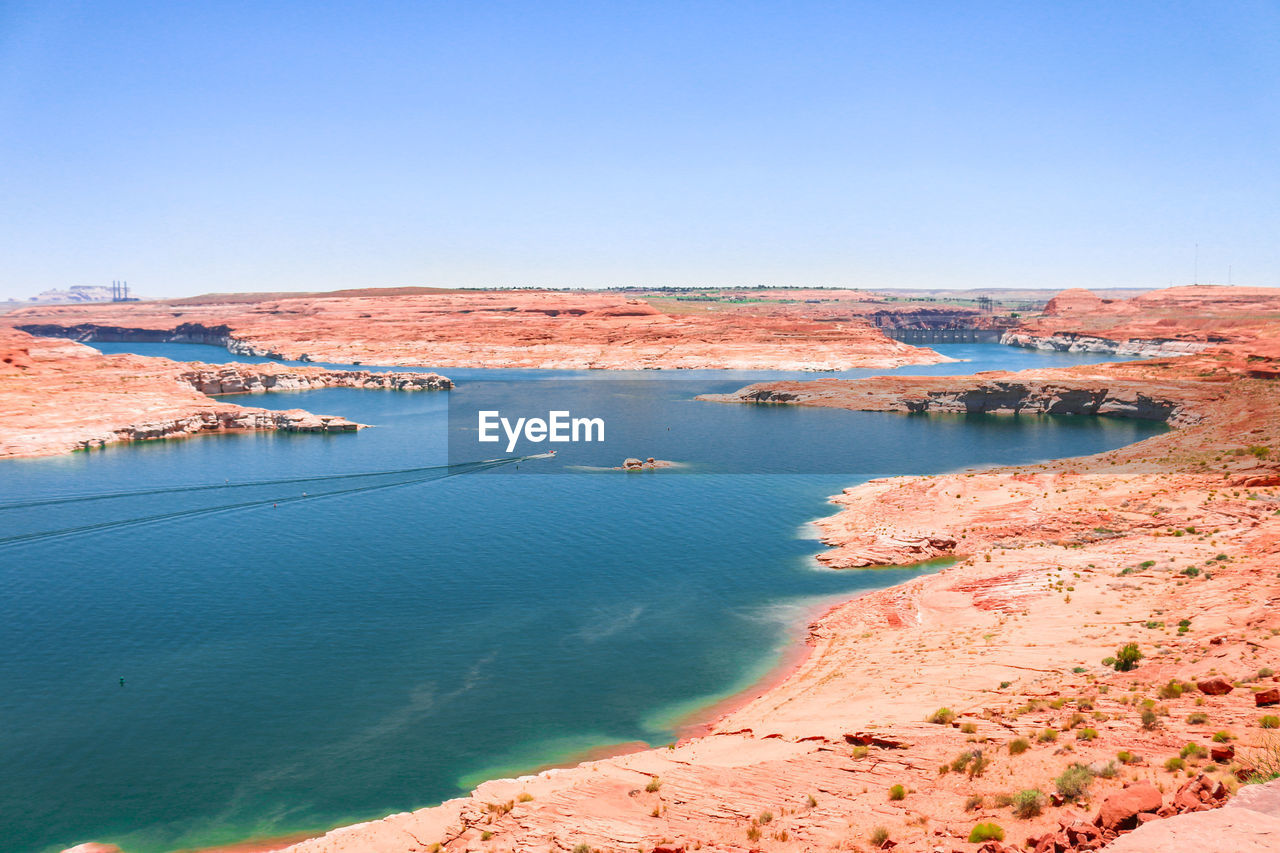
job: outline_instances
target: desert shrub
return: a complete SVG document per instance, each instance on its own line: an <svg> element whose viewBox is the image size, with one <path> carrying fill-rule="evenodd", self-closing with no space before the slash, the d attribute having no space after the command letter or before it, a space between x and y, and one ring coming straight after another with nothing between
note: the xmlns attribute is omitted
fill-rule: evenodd
<svg viewBox="0 0 1280 853"><path fill-rule="evenodd" d="M1077 739L1083 741L1089 741L1095 739L1099 734L1095 728L1081 728L1077 733Z"/></svg>
<svg viewBox="0 0 1280 853"><path fill-rule="evenodd" d="M807 796L807 805L811 808L817 807L818 803L815 797L811 794Z"/></svg>
<svg viewBox="0 0 1280 853"><path fill-rule="evenodd" d="M985 798L981 795L971 795L966 800L964 805L965 811L973 811L982 807L985 802Z"/></svg>
<svg viewBox="0 0 1280 853"><path fill-rule="evenodd" d="M1141 712L1141 722L1144 729L1150 730L1156 728L1159 722L1158 713L1152 708L1144 708Z"/></svg>
<svg viewBox="0 0 1280 853"><path fill-rule="evenodd" d="M1242 757L1243 768L1250 773L1246 779L1246 784L1258 784L1280 778L1280 738L1273 736L1266 736L1257 747L1246 752Z"/></svg>
<svg viewBox="0 0 1280 853"><path fill-rule="evenodd" d="M1118 671L1130 671L1136 668L1139 662L1144 656L1140 650L1137 643L1128 643L1117 651L1113 667Z"/></svg>
<svg viewBox="0 0 1280 853"><path fill-rule="evenodd" d="M1193 725L1201 725L1207 723L1209 719L1207 714L1203 712L1194 712L1189 714L1186 720L1187 723Z"/></svg>
<svg viewBox="0 0 1280 853"><path fill-rule="evenodd" d="M892 801L900 801L904 799L906 795L906 789L900 784L894 784L889 790L889 799Z"/></svg>
<svg viewBox="0 0 1280 853"><path fill-rule="evenodd" d="M1136 760L1137 756L1128 750L1122 750L1117 753L1117 759L1123 764L1127 765L1132 763Z"/></svg>
<svg viewBox="0 0 1280 853"><path fill-rule="evenodd" d="M1175 699L1180 698L1183 692L1183 684L1176 679L1172 679L1159 689L1159 696L1163 699Z"/></svg>
<svg viewBox="0 0 1280 853"><path fill-rule="evenodd" d="M1218 731L1212 736L1212 740L1217 743L1226 743L1231 741L1233 737L1228 731Z"/></svg>
<svg viewBox="0 0 1280 853"><path fill-rule="evenodd" d="M1185 766L1185 762L1182 758L1174 756L1168 759L1165 763L1165 769L1171 772L1176 772L1182 770Z"/></svg>
<svg viewBox="0 0 1280 853"><path fill-rule="evenodd" d="M1008 743L1008 751L1010 755L1019 755L1027 751L1030 747L1029 741L1025 738L1018 738Z"/></svg>
<svg viewBox="0 0 1280 853"><path fill-rule="evenodd" d="M1046 797L1039 789L1028 789L1020 791L1013 796L1013 814L1020 819L1028 819L1041 815Z"/></svg>
<svg viewBox="0 0 1280 853"><path fill-rule="evenodd" d="M1058 731L1053 728L1047 728L1042 730L1038 736L1038 741L1045 743L1051 743L1057 741Z"/></svg>
<svg viewBox="0 0 1280 853"><path fill-rule="evenodd" d="M940 725L950 725L955 718L954 712L950 708L941 707L926 718L927 722Z"/></svg>
<svg viewBox="0 0 1280 853"><path fill-rule="evenodd" d="M1280 728L1280 717L1273 715L1266 715L1260 718L1259 723L1260 727L1264 729L1275 729Z"/></svg>
<svg viewBox="0 0 1280 853"><path fill-rule="evenodd" d="M655 793L659 791L662 783L659 777L655 776L648 783L645 788L645 791L651 793Z"/></svg>
<svg viewBox="0 0 1280 853"><path fill-rule="evenodd" d="M874 847L882 847L889 839L890 835L888 829L882 826L876 826L869 835L869 839Z"/></svg>
<svg viewBox="0 0 1280 853"><path fill-rule="evenodd" d="M975 734L977 731L977 727L975 723L969 722L961 724L960 731L965 734Z"/></svg>
<svg viewBox="0 0 1280 853"><path fill-rule="evenodd" d="M1115 778L1118 774L1118 769L1116 766L1115 761L1110 761L1098 771L1097 775L1103 778L1110 779Z"/></svg>
<svg viewBox="0 0 1280 853"><path fill-rule="evenodd" d="M517 800L521 803L526 803L534 800L534 796L526 792L519 794Z"/></svg>
<svg viewBox="0 0 1280 853"><path fill-rule="evenodd" d="M865 757L869 751L869 747L865 745L859 745L853 747L851 754L853 758L858 759Z"/></svg>
<svg viewBox="0 0 1280 853"><path fill-rule="evenodd" d="M1094 773L1088 766L1075 762L1054 780L1055 787L1058 793L1068 799L1074 800L1084 795L1092 784L1094 777Z"/></svg>
<svg viewBox="0 0 1280 853"><path fill-rule="evenodd" d="M1202 745L1193 742L1189 742L1180 750L1180 757L1184 759L1203 759L1208 755L1208 751Z"/></svg>
<svg viewBox="0 0 1280 853"><path fill-rule="evenodd" d="M758 823L762 825L766 825L774 819L774 815L769 811L764 811L757 818Z"/></svg>
<svg viewBox="0 0 1280 853"><path fill-rule="evenodd" d="M953 772L967 771L969 778L980 777L990 763L990 759L985 757L981 749L961 751L951 763L949 769Z"/></svg>
<svg viewBox="0 0 1280 853"><path fill-rule="evenodd" d="M1270 678L1274 675L1274 670L1269 667L1263 667L1258 670L1256 677L1259 679Z"/></svg>
<svg viewBox="0 0 1280 853"><path fill-rule="evenodd" d="M971 843L980 843L988 841L1003 841L1005 836L1003 829L995 823L989 822L983 822L975 825L971 831L968 840Z"/></svg>
<svg viewBox="0 0 1280 853"><path fill-rule="evenodd" d="M747 830L747 838L751 841L757 841L761 836L761 831L758 825L753 821Z"/></svg>

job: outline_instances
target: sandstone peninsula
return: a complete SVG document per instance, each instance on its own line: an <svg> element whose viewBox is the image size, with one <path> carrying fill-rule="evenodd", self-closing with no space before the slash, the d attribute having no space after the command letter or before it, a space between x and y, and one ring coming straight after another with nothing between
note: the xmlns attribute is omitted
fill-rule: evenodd
<svg viewBox="0 0 1280 853"><path fill-rule="evenodd" d="M32 336L13 329L0 329L0 457L41 456L95 448L111 443L243 430L273 430L315 432L353 431L362 426L339 416L318 416L299 409L280 411L240 406L207 396L331 387L349 387L405 390L448 389L451 381L431 373L383 373L244 364L212 365L130 355L105 355L80 343Z"/></svg>

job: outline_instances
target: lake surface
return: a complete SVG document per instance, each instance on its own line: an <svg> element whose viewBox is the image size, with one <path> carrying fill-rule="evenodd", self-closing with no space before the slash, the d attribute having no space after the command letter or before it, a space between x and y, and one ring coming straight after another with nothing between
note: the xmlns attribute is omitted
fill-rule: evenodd
<svg viewBox="0 0 1280 853"><path fill-rule="evenodd" d="M670 741L681 718L752 683L773 667L815 606L914 577L928 567L833 572L818 568L807 522L832 512L825 498L870 477L1022 462L1098 452L1156 434L1164 426L1110 419L925 416L693 402L692 397L768 378L811 374L681 371L627 374L635 391L596 394L600 415L621 421L644 409L668 425L647 447L522 464L519 470L440 477L431 471L223 490L181 491L0 510L0 537L104 525L62 537L0 546L0 833L5 851L44 851L92 839L147 853L325 828L431 804L463 793L483 778L524 773L613 743ZM328 390L231 398L249 405L344 415L377 428L341 435L232 435L124 446L63 457L3 462L0 503L10 505L69 495L426 468L446 464L450 394ZM847 374L952 373L1091 362L1103 359L976 344L937 347L967 363ZM459 400L493 381L616 381L617 372L447 370ZM97 348L195 360L230 361L222 349L194 345L102 344ZM688 467L642 474L588 470L639 454L676 457ZM750 447L778 473L752 473ZM166 520L130 526L110 525L160 515ZM203 514L201 510L240 503L253 506Z"/></svg>

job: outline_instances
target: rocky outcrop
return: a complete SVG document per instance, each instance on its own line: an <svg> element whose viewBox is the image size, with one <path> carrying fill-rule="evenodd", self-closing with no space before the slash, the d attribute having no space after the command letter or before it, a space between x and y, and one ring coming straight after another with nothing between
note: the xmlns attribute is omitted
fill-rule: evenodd
<svg viewBox="0 0 1280 853"><path fill-rule="evenodd" d="M1074 333L1060 333L1049 335L1038 335L1017 331L1010 331L1003 334L1000 342L1005 345L1046 351L1102 353L1146 358L1185 355L1200 352L1212 345L1208 342L1161 339L1137 339L1113 340L1108 338Z"/></svg>
<svg viewBox="0 0 1280 853"><path fill-rule="evenodd" d="M1003 341L1010 345L1049 350L1108 353L1144 357L1163 357L1198 352L1217 345L1238 345L1272 337L1270 332L1280 320L1280 291L1274 288L1249 288L1196 285L1155 290L1126 299L1102 299L1086 290L1066 290L1050 300L1041 316L1030 318L1004 336Z"/></svg>
<svg viewBox="0 0 1280 853"><path fill-rule="evenodd" d="M1174 800L1181 798L1188 807L1165 819L1145 822L1134 831L1121 837L1105 848L1110 853L1151 853L1155 851L1195 850L1199 853L1267 853L1276 849L1276 842L1280 835L1280 780L1262 784L1248 785L1219 809L1197 796L1187 797L1191 783L1183 786Z"/></svg>
<svg viewBox="0 0 1280 853"><path fill-rule="evenodd" d="M235 337L226 324L207 326L201 323L182 323L170 329L154 328L143 328L87 323L68 325L48 323L24 323L14 326L19 330L35 336L67 338L86 343L98 341L108 342L187 343L221 346L236 355L282 359L280 354L269 349Z"/></svg>
<svg viewBox="0 0 1280 853"><path fill-rule="evenodd" d="M452 380L435 373L310 370L289 369L274 365L233 365L204 366L200 369L184 371L177 377L202 393L210 395L306 390L330 387L343 387L405 391L432 390L446 390L453 387Z"/></svg>
<svg viewBox="0 0 1280 853"><path fill-rule="evenodd" d="M1122 790L1106 798L1103 802L1094 823L1103 830L1118 831L1136 828L1139 816L1144 813L1156 813L1163 805L1163 797L1159 789L1150 784L1138 784Z"/></svg>
<svg viewBox="0 0 1280 853"><path fill-rule="evenodd" d="M638 458L628 458L624 460L622 466L613 470L636 471L654 470L673 467L675 463L669 461L656 459L651 456L646 459L642 460Z"/></svg>
<svg viewBox="0 0 1280 853"><path fill-rule="evenodd" d="M1089 822L1068 814L1059 819L1060 830L1037 837L1028 838L1027 845L1036 853L1080 853L1099 849L1156 850L1178 849L1161 845L1139 848L1117 841L1133 831L1176 816L1203 812L1221 807L1227 801L1228 793L1222 782L1215 782L1201 774L1182 785L1167 803L1159 787L1149 783L1132 784L1106 797L1093 821Z"/></svg>
<svg viewBox="0 0 1280 853"><path fill-rule="evenodd" d="M207 365L128 355L107 356L81 344L59 339L34 337L18 331L0 329L0 456L36 456L100 448L113 443L184 437L225 431L274 430L294 432L352 432L362 426L343 417L312 414L301 410L278 411L237 406L211 397L217 395L339 387L403 390L443 390L453 387L449 379L433 373L350 371L332 371L317 367L286 367L276 364Z"/></svg>
<svg viewBox="0 0 1280 853"><path fill-rule="evenodd" d="M783 381L753 384L731 394L705 395L699 399L723 402L788 404L856 409L866 411L896 411L914 414L1034 414L1120 417L1188 425L1201 419L1192 402L1205 399L1205 388L1192 383L1153 383L1117 375L1082 374L1078 378L1059 373L1051 380L1031 371L1019 373L981 374L970 377L908 378L880 377L858 380Z"/></svg>
<svg viewBox="0 0 1280 853"><path fill-rule="evenodd" d="M205 411L187 416L161 421L135 423L78 438L69 449L74 451L99 449L114 443L191 437L200 434L233 431L336 432L352 432L364 427L343 417L315 415L300 409L281 411L254 409L241 409L228 411Z"/></svg>

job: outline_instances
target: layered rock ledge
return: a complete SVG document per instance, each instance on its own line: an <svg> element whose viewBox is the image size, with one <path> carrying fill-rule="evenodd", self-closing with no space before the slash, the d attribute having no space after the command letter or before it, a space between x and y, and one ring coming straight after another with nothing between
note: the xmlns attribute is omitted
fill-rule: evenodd
<svg viewBox="0 0 1280 853"><path fill-rule="evenodd" d="M991 372L965 377L879 377L857 380L778 381L754 384L731 394L705 395L699 399L722 402L786 404L919 414L1038 414L1124 417L1186 425L1201 419L1194 406L1218 395L1222 391L1205 381L1175 380L1128 375L1125 371L1090 368L1058 371Z"/></svg>
<svg viewBox="0 0 1280 853"><path fill-rule="evenodd" d="M336 415L318 415L298 409L281 411L235 405L209 396L336 387L405 390L444 390L453 386L449 379L433 373L337 371L314 367L285 367L275 364L208 365L129 355L105 355L78 343L30 336L19 331L0 329L0 457L49 455L98 448L114 443L183 437L229 431L352 432L363 426Z"/></svg>
<svg viewBox="0 0 1280 853"><path fill-rule="evenodd" d="M1042 314L1003 334L1002 343L1035 349L1074 352L1107 353L1140 357L1163 357L1199 353L1213 346L1246 344L1271 337L1271 332L1280 322L1280 293L1277 289L1197 285L1149 291L1127 299L1104 299L1085 289L1062 291L1047 303Z"/></svg>
<svg viewBox="0 0 1280 853"><path fill-rule="evenodd" d="M1144 358L1173 356L1191 354L1203 351L1219 341L1191 341L1160 339L1132 339L1114 340L1109 338L1068 332L1045 335L1039 335L1018 331L1010 331L1003 334L1000 342L1005 345L1047 351L1095 353L1111 354Z"/></svg>

